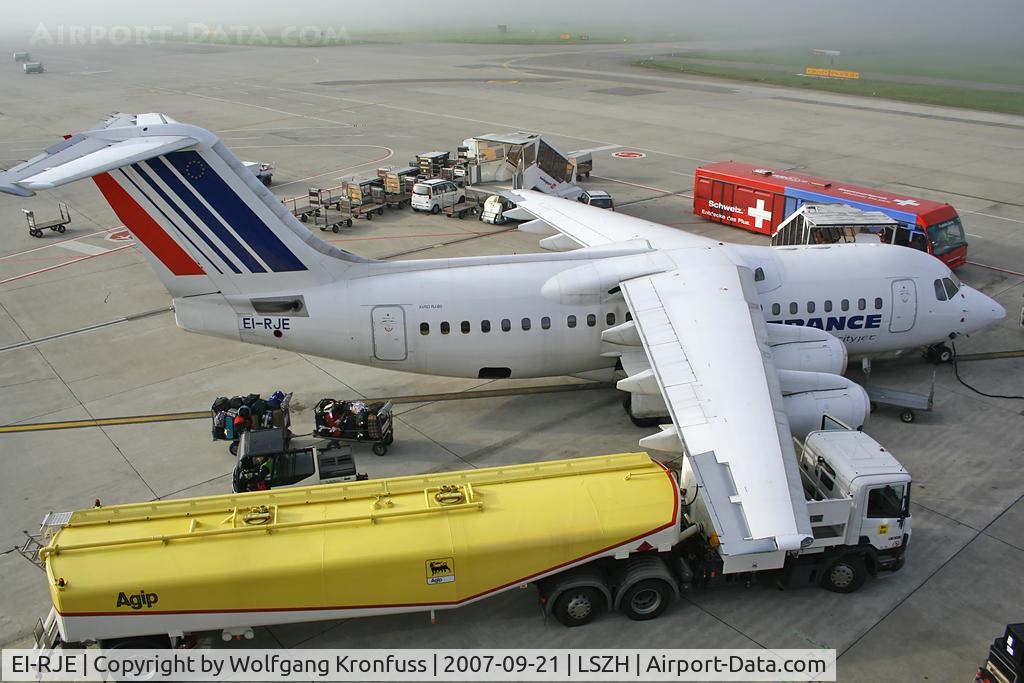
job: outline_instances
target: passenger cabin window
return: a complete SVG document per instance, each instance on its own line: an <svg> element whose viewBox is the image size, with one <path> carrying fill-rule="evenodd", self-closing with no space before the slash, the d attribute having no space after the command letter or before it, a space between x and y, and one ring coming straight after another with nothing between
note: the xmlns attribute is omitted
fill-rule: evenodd
<svg viewBox="0 0 1024 683"><path fill-rule="evenodd" d="M883 300L881 297L877 297L874 301L874 308L877 310L881 310L883 306Z"/></svg>
<svg viewBox="0 0 1024 683"><path fill-rule="evenodd" d="M420 334L425 336L429 334L429 323L425 322L424 322L420 324Z"/></svg>
<svg viewBox="0 0 1024 683"><path fill-rule="evenodd" d="M507 332L511 331L511 321L508 319L502 319L501 323L501 327L502 331Z"/></svg>
<svg viewBox="0 0 1024 683"><path fill-rule="evenodd" d="M576 327L577 323L576 316L574 315L569 315L567 318L567 327L571 329Z"/></svg>
<svg viewBox="0 0 1024 683"><path fill-rule="evenodd" d="M864 298L860 298L857 303L858 309L859 310L861 311L866 310L866 301Z"/></svg>
<svg viewBox="0 0 1024 683"><path fill-rule="evenodd" d="M811 301L807 303L807 312L812 315L815 311L815 302Z"/></svg>
<svg viewBox="0 0 1024 683"><path fill-rule="evenodd" d="M824 310L827 314L828 313L832 312L833 309L833 305L831 300L826 300L824 303Z"/></svg>
<svg viewBox="0 0 1024 683"><path fill-rule="evenodd" d="M596 315L594 314L588 314L587 319L587 323L588 327L592 327L596 326Z"/></svg>
<svg viewBox="0 0 1024 683"><path fill-rule="evenodd" d="M611 312L606 315L606 324L609 326L614 326L616 322L616 316L614 312Z"/></svg>
<svg viewBox="0 0 1024 683"><path fill-rule="evenodd" d="M481 333L489 333L491 330L491 324L489 320L481 320Z"/></svg>
<svg viewBox="0 0 1024 683"><path fill-rule="evenodd" d="M469 321L462 321L460 326L462 334L467 334L470 332L471 328Z"/></svg>
<svg viewBox="0 0 1024 683"><path fill-rule="evenodd" d="M545 330L550 329L551 323L550 318L545 316L541 318L541 327Z"/></svg>
<svg viewBox="0 0 1024 683"><path fill-rule="evenodd" d="M531 320L528 318L523 318L521 321L522 330L527 331L531 329Z"/></svg>
<svg viewBox="0 0 1024 683"><path fill-rule="evenodd" d="M778 303L773 303L771 307L771 312L773 316L780 315L781 311L781 305Z"/></svg>
<svg viewBox="0 0 1024 683"><path fill-rule="evenodd" d="M440 323L440 330L442 335L446 335L450 333L450 325L447 321Z"/></svg>
<svg viewBox="0 0 1024 683"><path fill-rule="evenodd" d="M798 311L798 304L795 302L791 302L789 306L790 315L791 314L796 314Z"/></svg>
<svg viewBox="0 0 1024 683"><path fill-rule="evenodd" d="M841 309L844 313L845 312L849 310L850 306L849 300L845 299L841 299Z"/></svg>

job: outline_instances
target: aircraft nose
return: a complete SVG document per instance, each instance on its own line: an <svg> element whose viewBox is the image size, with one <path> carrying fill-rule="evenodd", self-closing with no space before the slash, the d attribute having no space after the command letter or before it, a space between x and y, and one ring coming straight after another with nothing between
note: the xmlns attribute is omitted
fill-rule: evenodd
<svg viewBox="0 0 1024 683"><path fill-rule="evenodd" d="M972 288L968 288L965 325L967 333L975 332L986 328L1002 320L1006 315L1006 309L993 299L982 293Z"/></svg>

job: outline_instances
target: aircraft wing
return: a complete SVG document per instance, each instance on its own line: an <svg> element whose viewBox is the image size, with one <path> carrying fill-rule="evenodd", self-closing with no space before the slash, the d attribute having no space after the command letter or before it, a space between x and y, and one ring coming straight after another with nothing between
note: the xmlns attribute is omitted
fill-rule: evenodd
<svg viewBox="0 0 1024 683"><path fill-rule="evenodd" d="M675 424L651 439L665 443L675 432L681 441L726 555L798 549L811 536L808 515L778 377L766 342L767 332L750 269L735 262L728 247L677 250L671 254L679 267L671 271L621 282L621 288L654 376ZM625 389L632 377L621 382Z"/></svg>
<svg viewBox="0 0 1024 683"><path fill-rule="evenodd" d="M510 190L503 193L505 197L517 204L516 208L503 212L506 216L519 220L527 220L532 222L519 226L521 230L541 234L560 235L562 241L555 243L570 248L575 246L564 241L566 237L580 247L596 247L610 244L644 240L657 249L712 245L716 242L707 238L621 213L589 206L573 201L531 190Z"/></svg>

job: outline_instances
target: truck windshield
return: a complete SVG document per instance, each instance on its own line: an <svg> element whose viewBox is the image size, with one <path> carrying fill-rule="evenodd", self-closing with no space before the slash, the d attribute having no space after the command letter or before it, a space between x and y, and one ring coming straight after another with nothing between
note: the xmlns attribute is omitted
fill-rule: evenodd
<svg viewBox="0 0 1024 683"><path fill-rule="evenodd" d="M906 516L906 504L905 499L907 491L904 484L891 484L880 488L872 489L868 494L867 518L894 518Z"/></svg>
<svg viewBox="0 0 1024 683"><path fill-rule="evenodd" d="M938 255L944 254L956 248L966 244L963 227L959 217L928 226L927 231L933 254Z"/></svg>

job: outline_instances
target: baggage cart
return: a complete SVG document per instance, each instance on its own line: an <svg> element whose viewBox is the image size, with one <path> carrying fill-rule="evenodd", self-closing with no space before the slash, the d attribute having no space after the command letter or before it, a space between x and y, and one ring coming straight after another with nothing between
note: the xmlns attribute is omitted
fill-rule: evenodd
<svg viewBox="0 0 1024 683"><path fill-rule="evenodd" d="M442 169L449 165L450 156L450 152L444 151L435 151L419 154L416 157L418 164L419 174L427 178L435 178L440 176Z"/></svg>
<svg viewBox="0 0 1024 683"><path fill-rule="evenodd" d="M468 214L478 214L479 208L475 200L467 198L467 199L451 206L447 206L442 208L443 213L450 218L456 217L462 219Z"/></svg>
<svg viewBox="0 0 1024 683"><path fill-rule="evenodd" d="M384 185L384 180L376 176L369 176L360 178L354 178L345 182L343 186L344 193L348 196L354 208L369 204L375 204L373 189L380 188L382 196Z"/></svg>
<svg viewBox="0 0 1024 683"><path fill-rule="evenodd" d="M933 372L930 389L927 394L897 390L890 388L864 385L870 401L870 408L873 413L878 406L894 407L900 410L899 417L905 423L912 423L916 417L915 411L930 412L933 408L935 381L935 373Z"/></svg>
<svg viewBox="0 0 1024 683"><path fill-rule="evenodd" d="M56 218L41 222L36 220L33 210L22 209L27 221L29 234L34 237L41 238L44 230L48 229L58 233L65 233L67 225L71 222L69 209L66 203L59 201L58 206L60 215Z"/></svg>
<svg viewBox="0 0 1024 683"><path fill-rule="evenodd" d="M589 178L593 168L593 160L591 152L576 154L570 154L568 157L570 164L576 168L576 180L578 181L584 178Z"/></svg>
<svg viewBox="0 0 1024 683"><path fill-rule="evenodd" d="M277 409L266 406L271 415L269 425L265 426L263 415L258 415L256 410L252 410L252 404L261 401L266 404L268 399L260 399L258 395L250 395L246 397L236 397L227 401L241 404L225 409L218 405L220 398L211 406L211 433L214 440L230 440L229 450L233 455L237 454L239 443L242 433L235 433L233 421L241 405L249 405L252 412L247 431L265 433L260 438L264 444L268 439L281 445L281 451L285 448L291 437L290 422L290 401L293 393L284 394ZM221 425L219 414L222 410L227 414Z"/></svg>
<svg viewBox="0 0 1024 683"><path fill-rule="evenodd" d="M321 210L318 215L314 215L314 225L322 231L330 230L334 233L339 233L342 227L352 227L354 215L352 209L351 203L347 197L342 197L339 201L334 204L334 208L326 208Z"/></svg>
<svg viewBox="0 0 1024 683"><path fill-rule="evenodd" d="M362 402L352 402L328 398L323 398L314 409L314 435L328 441L331 446L338 446L341 442L354 443L372 443L372 452L379 456L385 455L394 440L394 428L392 415L393 401L365 404L365 409L353 413L353 405Z"/></svg>
<svg viewBox="0 0 1024 683"><path fill-rule="evenodd" d="M289 208L290 212L303 223L308 222L310 217L316 215L318 208L313 206L310 201L311 194L304 197L296 197L284 201L285 205Z"/></svg>
<svg viewBox="0 0 1024 683"><path fill-rule="evenodd" d="M400 208L411 203L412 188L417 178L417 168L405 168L403 169L389 169L384 178L384 196L385 204L390 208Z"/></svg>

